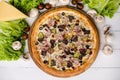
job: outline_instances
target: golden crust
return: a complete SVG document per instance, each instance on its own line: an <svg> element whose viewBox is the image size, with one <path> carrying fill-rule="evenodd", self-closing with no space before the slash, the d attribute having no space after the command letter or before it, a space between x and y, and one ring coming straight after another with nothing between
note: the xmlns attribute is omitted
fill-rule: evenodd
<svg viewBox="0 0 120 80"><path fill-rule="evenodd" d="M31 55L32 58L39 68L40 68L44 71L54 76L61 77L70 77L76 75L77 75L83 72L91 66L91 65L95 60L98 53L99 47L99 37L98 32L95 25L92 21L90 17L82 11L80 11L76 9L75 9L72 7L66 6L62 6L64 7L60 7L54 8L45 12L42 14L41 15L36 21L33 25L30 31L28 44L29 46L29 48ZM90 58L85 64L80 67L76 68L73 70L59 71L50 67L46 66L48 65L43 64L43 63L39 55L39 51L37 51L37 48L35 44L34 44L36 41L36 37L35 39L37 32L38 34L38 29L40 24L42 24L47 17L47 16L51 16L49 15L57 12L62 12L60 11L65 11L72 12L78 16L79 16L86 21L86 25L89 25L92 33L94 37L94 48L93 53Z"/></svg>

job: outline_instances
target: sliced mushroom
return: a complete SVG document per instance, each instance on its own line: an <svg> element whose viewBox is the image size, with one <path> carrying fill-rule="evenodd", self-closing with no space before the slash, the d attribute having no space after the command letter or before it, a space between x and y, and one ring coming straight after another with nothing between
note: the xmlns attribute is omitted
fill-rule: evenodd
<svg viewBox="0 0 120 80"><path fill-rule="evenodd" d="M103 28L104 34L107 34L110 30L111 26L110 28L110 25L105 25Z"/></svg>
<svg viewBox="0 0 120 80"><path fill-rule="evenodd" d="M93 9L92 10L88 10L87 13L89 15L92 17L94 17L97 13L97 11Z"/></svg>
<svg viewBox="0 0 120 80"><path fill-rule="evenodd" d="M112 44L113 34L109 32L109 33L105 35L105 41L110 44L111 42Z"/></svg>
<svg viewBox="0 0 120 80"><path fill-rule="evenodd" d="M20 41L16 41L12 43L12 48L15 50L20 50L22 47L22 45Z"/></svg>
<svg viewBox="0 0 120 80"><path fill-rule="evenodd" d="M101 15L96 15L94 18L95 21L99 23L100 23L104 22L105 18Z"/></svg>
<svg viewBox="0 0 120 80"><path fill-rule="evenodd" d="M28 52L22 54L22 59L27 60L31 59L30 58L30 53Z"/></svg>
<svg viewBox="0 0 120 80"><path fill-rule="evenodd" d="M113 47L112 49L111 45L106 44L103 48L103 53L106 55L111 55L113 52Z"/></svg>

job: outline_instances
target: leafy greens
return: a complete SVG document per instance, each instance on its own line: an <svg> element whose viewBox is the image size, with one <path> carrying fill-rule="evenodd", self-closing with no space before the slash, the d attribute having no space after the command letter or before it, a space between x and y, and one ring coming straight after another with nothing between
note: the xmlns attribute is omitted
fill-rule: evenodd
<svg viewBox="0 0 120 80"><path fill-rule="evenodd" d="M88 4L89 9L90 8L94 8L93 9L97 10L98 13L104 15L104 16L108 16L108 17L112 18L119 7L120 0L83 0L83 3Z"/></svg>
<svg viewBox="0 0 120 80"><path fill-rule="evenodd" d="M9 2L14 6L24 13L28 14L27 13L33 8L36 7L45 0L10 0Z"/></svg>
<svg viewBox="0 0 120 80"><path fill-rule="evenodd" d="M20 38L24 31L24 28L27 27L27 23L23 20L14 20L16 21L1 22L0 23L0 60L15 60L19 59L20 55L23 53L25 45L25 41L20 39ZM22 48L21 49L16 51L11 48L13 47L11 47L13 42L15 41L20 41L22 44Z"/></svg>

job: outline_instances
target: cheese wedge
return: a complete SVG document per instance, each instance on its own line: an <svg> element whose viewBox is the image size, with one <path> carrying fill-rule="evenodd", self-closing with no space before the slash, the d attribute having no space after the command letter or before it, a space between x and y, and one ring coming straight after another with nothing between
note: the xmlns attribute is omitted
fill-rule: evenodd
<svg viewBox="0 0 120 80"><path fill-rule="evenodd" d="M14 7L8 3L3 1L1 1L0 4L0 21L9 21L18 19L27 18L29 17L27 16Z"/></svg>

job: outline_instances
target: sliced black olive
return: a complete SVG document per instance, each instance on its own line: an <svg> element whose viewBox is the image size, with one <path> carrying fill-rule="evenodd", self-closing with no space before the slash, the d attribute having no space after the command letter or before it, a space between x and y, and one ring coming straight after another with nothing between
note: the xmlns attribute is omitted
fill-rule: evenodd
<svg viewBox="0 0 120 80"><path fill-rule="evenodd" d="M79 62L82 66L83 61L81 60Z"/></svg>
<svg viewBox="0 0 120 80"><path fill-rule="evenodd" d="M60 28L65 29L66 25L59 25L58 28Z"/></svg>
<svg viewBox="0 0 120 80"><path fill-rule="evenodd" d="M55 47L55 40L52 39L50 40L51 48L53 48Z"/></svg>
<svg viewBox="0 0 120 80"><path fill-rule="evenodd" d="M63 43L67 45L68 43L68 41L65 37L63 40Z"/></svg>
<svg viewBox="0 0 120 80"><path fill-rule="evenodd" d="M65 14L65 12L62 12L63 17Z"/></svg>
<svg viewBox="0 0 120 80"><path fill-rule="evenodd" d="M84 28L82 28L82 31L85 32L87 30Z"/></svg>
<svg viewBox="0 0 120 80"><path fill-rule="evenodd" d="M85 28L82 28L82 30L84 33L85 34L90 34L90 30L86 30Z"/></svg>
<svg viewBox="0 0 120 80"><path fill-rule="evenodd" d="M77 42L78 40L78 36L77 35L73 35L71 39L72 41Z"/></svg>
<svg viewBox="0 0 120 80"><path fill-rule="evenodd" d="M66 49L63 51L68 55L71 53L69 49L68 50Z"/></svg>
<svg viewBox="0 0 120 80"><path fill-rule="evenodd" d="M62 67L62 70L65 71L67 69L64 67Z"/></svg>
<svg viewBox="0 0 120 80"><path fill-rule="evenodd" d="M71 22L75 19L74 16L68 15L69 21Z"/></svg>
<svg viewBox="0 0 120 80"><path fill-rule="evenodd" d="M59 31L61 32L65 30L60 28Z"/></svg>
<svg viewBox="0 0 120 80"><path fill-rule="evenodd" d="M44 27L40 27L39 30L42 30L43 28Z"/></svg>
<svg viewBox="0 0 120 80"><path fill-rule="evenodd" d="M73 47L75 48L71 48L71 51L77 51L77 47Z"/></svg>
<svg viewBox="0 0 120 80"><path fill-rule="evenodd" d="M68 69L69 68L73 66L72 62L68 61L67 64Z"/></svg>
<svg viewBox="0 0 120 80"><path fill-rule="evenodd" d="M87 30L83 33L86 34L90 34L90 30Z"/></svg>
<svg viewBox="0 0 120 80"><path fill-rule="evenodd" d="M67 55L72 54L70 55L74 55L73 51L72 53L68 48L68 50L64 50L64 51Z"/></svg>
<svg viewBox="0 0 120 80"><path fill-rule="evenodd" d="M48 64L49 62L46 60L43 61L44 64Z"/></svg>
<svg viewBox="0 0 120 80"><path fill-rule="evenodd" d="M59 43L63 42L61 41L63 40L58 40Z"/></svg>
<svg viewBox="0 0 120 80"><path fill-rule="evenodd" d="M51 39L50 42L52 44L56 43L55 42L55 40Z"/></svg>
<svg viewBox="0 0 120 80"><path fill-rule="evenodd" d="M86 49L81 49L79 50L81 55L82 56L86 56Z"/></svg>
<svg viewBox="0 0 120 80"><path fill-rule="evenodd" d="M41 54L42 56L46 56L47 52L48 51L41 51Z"/></svg>
<svg viewBox="0 0 120 80"><path fill-rule="evenodd" d="M57 26L58 25L54 24L53 27L56 28Z"/></svg>
<svg viewBox="0 0 120 80"><path fill-rule="evenodd" d="M93 54L92 53L92 51L90 51L89 55Z"/></svg>
<svg viewBox="0 0 120 80"><path fill-rule="evenodd" d="M48 27L49 28L48 24L44 24L43 27Z"/></svg>
<svg viewBox="0 0 120 80"><path fill-rule="evenodd" d="M63 56L59 56L62 58L66 58L66 55L61 55Z"/></svg>
<svg viewBox="0 0 120 80"><path fill-rule="evenodd" d="M72 48L71 51L74 51L74 48Z"/></svg>
<svg viewBox="0 0 120 80"><path fill-rule="evenodd" d="M55 20L53 27L56 28L57 26L57 22Z"/></svg>
<svg viewBox="0 0 120 80"><path fill-rule="evenodd" d="M88 45L86 45L86 47L88 50L90 46Z"/></svg>
<svg viewBox="0 0 120 80"><path fill-rule="evenodd" d="M74 53L72 52L69 54L74 55Z"/></svg>
<svg viewBox="0 0 120 80"><path fill-rule="evenodd" d="M51 66L55 66L56 65L56 61L55 60L51 60Z"/></svg>
<svg viewBox="0 0 120 80"><path fill-rule="evenodd" d="M60 32L64 31L64 30L66 26L64 25L59 25L58 28Z"/></svg>
<svg viewBox="0 0 120 80"><path fill-rule="evenodd" d="M55 47L52 43L51 46L51 48L54 48Z"/></svg>
<svg viewBox="0 0 120 80"><path fill-rule="evenodd" d="M74 51L77 51L77 47L74 47Z"/></svg>
<svg viewBox="0 0 120 80"><path fill-rule="evenodd" d="M67 27L71 27L69 23L67 26Z"/></svg>

